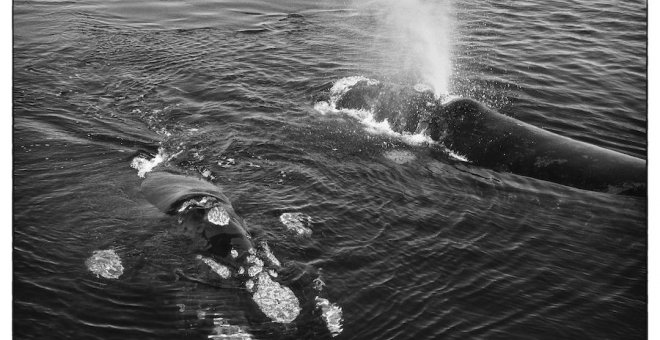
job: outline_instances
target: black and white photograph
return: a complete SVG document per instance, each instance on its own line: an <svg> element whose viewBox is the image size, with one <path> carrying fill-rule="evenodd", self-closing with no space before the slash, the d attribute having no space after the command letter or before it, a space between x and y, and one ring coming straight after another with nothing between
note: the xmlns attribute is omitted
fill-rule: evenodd
<svg viewBox="0 0 660 340"><path fill-rule="evenodd" d="M3 339L162 340L233 339L433 340L500 339L653 339L649 294L655 300L652 263L653 213L652 166L660 157L648 154L659 144L653 142L653 90L649 90L649 67L659 60L651 58L648 1L588 0L15 0L6 4L6 85L5 158L6 226L3 245L5 320Z"/></svg>

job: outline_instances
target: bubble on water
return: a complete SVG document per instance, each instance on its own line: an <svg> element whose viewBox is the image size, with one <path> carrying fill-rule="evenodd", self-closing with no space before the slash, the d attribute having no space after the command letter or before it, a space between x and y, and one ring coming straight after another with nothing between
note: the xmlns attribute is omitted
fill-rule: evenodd
<svg viewBox="0 0 660 340"><path fill-rule="evenodd" d="M145 177L146 173L150 172L158 165L164 161L167 157L162 148L161 148L156 156L150 159L149 159L144 156L138 156L133 159L131 163L131 167L138 170L138 175L141 179Z"/></svg>
<svg viewBox="0 0 660 340"><path fill-rule="evenodd" d="M229 222L230 221L230 217L226 210L223 207L217 206L215 207L214 207L208 211L207 216L208 221L214 224L222 226L226 226Z"/></svg>
<svg viewBox="0 0 660 340"><path fill-rule="evenodd" d="M280 216L280 220L287 228L291 232L297 235L302 236L309 236L312 234L312 230L305 225L311 223L311 217L302 213L298 212L296 213L284 213Z"/></svg>
<svg viewBox="0 0 660 340"><path fill-rule="evenodd" d="M98 250L94 251L91 257L87 259L85 263L90 271L98 276L111 279L118 279L123 273L124 268L119 257L114 250L110 249L108 250Z"/></svg>
<svg viewBox="0 0 660 340"><path fill-rule="evenodd" d="M254 281L250 279L248 279L245 283L246 288L251 292L254 287Z"/></svg>
<svg viewBox="0 0 660 340"><path fill-rule="evenodd" d="M338 335L342 332L343 328L342 308L336 305L331 303L325 298L321 298L317 296L315 299L316 303L316 308L321 310L322 314L322 317L325 322L328 329L333 337Z"/></svg>
<svg viewBox="0 0 660 340"><path fill-rule="evenodd" d="M206 264L211 268L211 270L218 274L221 278L226 279L230 277L231 277L231 272L229 268L228 267L218 263L212 259L198 255L197 258Z"/></svg>
<svg viewBox="0 0 660 340"><path fill-rule="evenodd" d="M296 319L301 310L298 299L290 288L283 286L277 282L273 281L267 273L263 272L257 276L257 287L256 291L253 295L253 299L263 313L273 321L281 323L289 323Z"/></svg>
<svg viewBox="0 0 660 340"><path fill-rule="evenodd" d="M242 267L239 267L238 273L239 275L243 275L245 272L245 271L244 267L240 266Z"/></svg>
<svg viewBox="0 0 660 340"><path fill-rule="evenodd" d="M208 335L208 339L220 339L243 340L248 340L252 339L252 335L244 331L241 327L229 324L229 322L220 317L213 318L214 326L212 335Z"/></svg>

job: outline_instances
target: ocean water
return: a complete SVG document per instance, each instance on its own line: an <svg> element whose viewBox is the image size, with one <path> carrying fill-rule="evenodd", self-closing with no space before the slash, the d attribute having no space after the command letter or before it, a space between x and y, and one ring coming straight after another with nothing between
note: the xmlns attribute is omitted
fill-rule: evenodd
<svg viewBox="0 0 660 340"><path fill-rule="evenodd" d="M476 99L500 112L558 134L644 159L647 155L646 3L641 1L324 1L39 1L16 0L13 5L13 331L15 339L332 339L643 339L647 337L647 199L578 189L436 157L438 146L423 136L398 134L364 116L327 109L332 89L358 77L432 89L439 94ZM294 292L301 312L293 322L273 322L237 278L208 280L199 248L173 218L150 204L139 189L145 175L164 170L200 177L223 190L255 241L266 242L282 268L272 280Z"/></svg>

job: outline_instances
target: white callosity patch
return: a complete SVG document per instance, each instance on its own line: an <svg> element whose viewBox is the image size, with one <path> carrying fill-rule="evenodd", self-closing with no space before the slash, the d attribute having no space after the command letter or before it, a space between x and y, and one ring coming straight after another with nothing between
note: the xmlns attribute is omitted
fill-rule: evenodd
<svg viewBox="0 0 660 340"><path fill-rule="evenodd" d="M313 280L313 285L314 289L320 292L322 291L324 286L326 285L324 281L322 280L320 276Z"/></svg>
<svg viewBox="0 0 660 340"><path fill-rule="evenodd" d="M245 283L245 287L246 287L248 291L252 291L252 290L254 287L254 281L250 279L248 279Z"/></svg>
<svg viewBox="0 0 660 340"><path fill-rule="evenodd" d="M133 159L131 163L131 167L138 170L138 176L144 179L146 173L150 172L158 165L168 158L166 154L165 154L163 149L159 149L159 151L157 155L150 159L149 159L144 156L138 156Z"/></svg>
<svg viewBox="0 0 660 340"><path fill-rule="evenodd" d="M264 263L261 259L254 255L249 255L246 260L248 264L251 264L249 268L248 269L248 276L253 277L261 272L262 272Z"/></svg>
<svg viewBox="0 0 660 340"><path fill-rule="evenodd" d="M267 273L262 272L257 276L256 291L253 295L253 299L263 313L273 321L281 323L289 323L296 319L301 310L298 299L290 288L283 286L277 282L273 281Z"/></svg>
<svg viewBox="0 0 660 340"><path fill-rule="evenodd" d="M215 198L209 196L205 196L198 199L194 198L184 202L178 210L179 213L183 213L189 209L194 208L210 209L216 206L218 202Z"/></svg>
<svg viewBox="0 0 660 340"><path fill-rule="evenodd" d="M411 152L406 150L390 150L386 152L385 152L384 156L389 159L398 164L404 164L409 163L415 160L416 156Z"/></svg>
<svg viewBox="0 0 660 340"><path fill-rule="evenodd" d="M261 242L260 246L263 253L263 257L265 257L269 262L272 266L280 267L281 265L280 261L275 257L271 251L269 246L268 246L267 242Z"/></svg>
<svg viewBox="0 0 660 340"><path fill-rule="evenodd" d="M234 259L238 257L238 251L236 249L232 249L230 253L232 258L234 258Z"/></svg>
<svg viewBox="0 0 660 340"><path fill-rule="evenodd" d="M311 223L311 217L308 216L302 213L283 213L280 217L280 221L286 226L288 230L300 236L309 236L312 234L312 230L304 225Z"/></svg>
<svg viewBox="0 0 660 340"><path fill-rule="evenodd" d="M316 308L320 309L322 313L323 320L324 320L328 329L333 337L341 333L343 329L342 327L343 320L342 315L342 311L341 307L331 303L325 298L321 298L317 296L315 299L316 303Z"/></svg>
<svg viewBox="0 0 660 340"><path fill-rule="evenodd" d="M208 221L214 224L221 226L225 226L229 223L230 219L230 217L226 210L222 207L221 206L218 206L214 207L208 211L207 216Z"/></svg>
<svg viewBox="0 0 660 340"><path fill-rule="evenodd" d="M218 263L213 260L209 258L198 255L196 259L200 260L206 264L216 273L222 278L225 279L231 277L231 272L229 268L228 267Z"/></svg>
<svg viewBox="0 0 660 340"><path fill-rule="evenodd" d="M220 317L213 318L214 326L213 333L210 335L208 335L208 339L220 339L243 340L247 340L252 339L252 336L248 333L244 331L241 327L229 324L229 322Z"/></svg>
<svg viewBox="0 0 660 340"><path fill-rule="evenodd" d="M374 114L371 110L353 109L344 108L339 110L336 105L337 101L356 84L361 81L366 81L368 85L377 85L379 81L360 76L353 76L337 80L330 91L330 98L329 102L322 101L315 104L314 109L321 114L331 113L335 114L340 113L344 113L357 119L364 125L367 132L373 134L383 134L397 138L410 145L433 144L434 142L428 135L422 132L412 134L408 132L400 133L392 130L391 126L387 119L381 121L377 121Z"/></svg>
<svg viewBox="0 0 660 340"><path fill-rule="evenodd" d="M87 259L85 263L90 271L98 276L111 279L118 279L123 273L124 268L119 257L114 250L110 249L108 250L98 250L94 251L91 257Z"/></svg>

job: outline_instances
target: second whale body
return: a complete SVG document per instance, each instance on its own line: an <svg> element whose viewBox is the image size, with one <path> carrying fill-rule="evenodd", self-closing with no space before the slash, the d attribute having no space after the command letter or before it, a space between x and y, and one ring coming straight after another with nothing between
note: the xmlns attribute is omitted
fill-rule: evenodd
<svg viewBox="0 0 660 340"><path fill-rule="evenodd" d="M387 121L395 132L426 133L434 140L442 143L447 149L466 158L471 164L589 190L638 195L644 195L646 187L646 160L562 136L502 114L472 99L455 99L443 104L429 91L419 91L409 87L361 79L338 96L335 101L337 109L371 110L376 121Z"/></svg>

